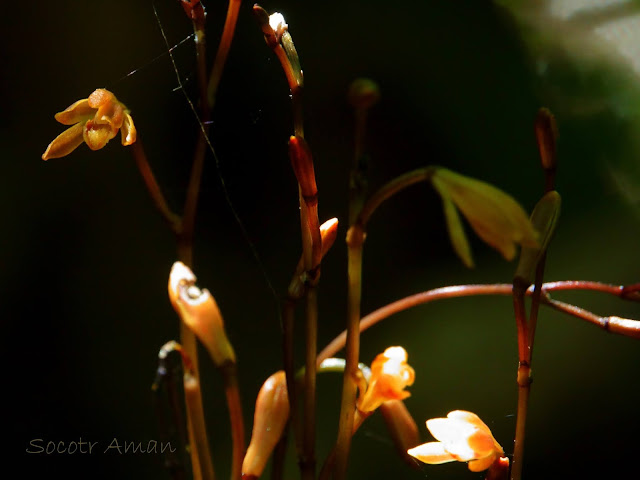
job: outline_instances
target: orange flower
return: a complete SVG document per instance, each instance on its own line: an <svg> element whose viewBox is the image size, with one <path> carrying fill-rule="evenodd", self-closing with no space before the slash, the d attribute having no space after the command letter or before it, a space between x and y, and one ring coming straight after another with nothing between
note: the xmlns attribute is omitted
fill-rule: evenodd
<svg viewBox="0 0 640 480"><path fill-rule="evenodd" d="M62 157L67 155L77 148L83 142L87 144L91 150L97 150L103 148L121 129L122 143L126 147L136 141L136 130L132 119L126 106L119 101L112 92L104 89L97 89L86 99L79 100L63 111L56 114L55 119L64 125L72 125L51 142L42 156L43 160Z"/></svg>
<svg viewBox="0 0 640 480"><path fill-rule="evenodd" d="M413 368L407 364L407 353L403 347L388 347L383 353L378 355L371 364L371 376L366 391L358 400L357 409L364 413L372 412L384 402L388 400L403 400L411 395L404 388L413 384L415 377L415 373Z"/></svg>
<svg viewBox="0 0 640 480"><path fill-rule="evenodd" d="M440 442L429 442L408 450L408 454L425 463L432 464L438 464L453 461L469 462L468 466L471 471L478 472L488 469L492 464L504 454L503 449L494 438L489 428L480 419L476 414L467 411L457 410L449 413L446 418L439 418L431 419L426 422L427 427L431 433Z"/></svg>

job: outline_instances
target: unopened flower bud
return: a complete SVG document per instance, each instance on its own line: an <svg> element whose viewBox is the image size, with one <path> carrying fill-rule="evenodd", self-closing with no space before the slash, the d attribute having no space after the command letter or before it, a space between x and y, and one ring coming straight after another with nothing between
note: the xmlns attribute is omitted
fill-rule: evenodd
<svg viewBox="0 0 640 480"><path fill-rule="evenodd" d="M215 300L207 289L200 289L195 285L196 277L188 267L181 262L175 262L171 271L168 286L170 301L183 322L192 330L207 349L216 366L220 366L227 362L235 363L235 354L232 346L227 338L221 313Z"/></svg>
<svg viewBox="0 0 640 480"><path fill-rule="evenodd" d="M376 82L367 78L358 78L352 82L349 88L347 96L350 103L356 108L363 109L367 109L377 103L380 97L380 90Z"/></svg>
<svg viewBox="0 0 640 480"><path fill-rule="evenodd" d="M250 444L244 459L242 467L242 474L244 478L258 478L262 473L287 424L289 413L289 402L285 375L284 371L278 371L266 380L259 393L256 402L254 416L254 422Z"/></svg>

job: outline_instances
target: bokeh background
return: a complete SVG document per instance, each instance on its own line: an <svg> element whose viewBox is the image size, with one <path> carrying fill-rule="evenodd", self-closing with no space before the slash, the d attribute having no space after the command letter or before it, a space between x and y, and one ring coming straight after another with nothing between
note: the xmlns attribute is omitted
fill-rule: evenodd
<svg viewBox="0 0 640 480"><path fill-rule="evenodd" d="M0 237L0 315L5 349L2 388L9 430L2 433L4 469L18 471L20 478L37 479L59 471L67 478L168 478L159 455L29 455L29 440L98 441L100 449L113 441L146 441L159 438L151 393L160 345L178 336L178 322L165 293L168 274L175 257L174 239L151 204L129 152L115 141L96 153L82 146L69 157L43 162L40 158L48 143L63 130L52 115L101 86L110 89L130 107L155 173L174 209L181 210L197 126L166 53L152 1L38 1L7 7L0 19L1 97L0 134L2 230ZM543 190L532 123L539 106L554 111L560 130L558 188L563 197L563 213L547 260L547 280L580 279L626 284L638 282L640 224L639 111L638 3L621 1L597 11L606 2L548 1L517 8L485 1L425 2L298 2L283 0L261 4L285 14L305 72L305 128L315 158L322 220L336 215L343 222L338 241L324 263L320 291L320 348L342 330L345 316L346 254L344 243L348 172L353 154L353 113L345 98L351 80L365 75L379 82L382 97L370 115L367 145L371 190L405 170L437 163L490 182L511 193L530 211ZM207 156L196 232L195 269L200 284L215 294L237 353L248 435L252 424L252 406L263 379L280 368L280 331L276 296L284 292L300 252L296 183L287 158L287 140L292 130L288 92L282 71L251 15L251 4L244 2L210 130L217 157ZM583 322L543 308L538 328L524 470L526 478L633 478L637 473L640 344L636 340L607 334ZM488 423L509 454L515 425L517 352L510 298L457 299L419 307L387 320L362 336L362 361L369 362L388 345L404 345L418 376L407 404L419 424L424 442L430 438L423 421L457 408L475 411ZM417 186L382 206L371 222L364 255L363 309L365 313L406 295L448 284L510 282L515 266L473 238L476 269L467 271L455 257L446 237L439 199L428 187ZM408 467L396 455L379 416L373 416L354 439L349 478L483 478L460 464ZM204 354L201 360L206 413L217 475L228 476L229 441L226 409L219 376ZM170 41L188 95L195 91L192 29L177 1L155 1L162 27ZM341 378L332 375L319 378L319 461L328 453L336 434ZM602 295L568 293L556 296L599 313L640 318L639 306ZM210 54L213 58L227 4L208 1ZM242 229L227 202L221 179ZM297 476L293 460L287 476Z"/></svg>

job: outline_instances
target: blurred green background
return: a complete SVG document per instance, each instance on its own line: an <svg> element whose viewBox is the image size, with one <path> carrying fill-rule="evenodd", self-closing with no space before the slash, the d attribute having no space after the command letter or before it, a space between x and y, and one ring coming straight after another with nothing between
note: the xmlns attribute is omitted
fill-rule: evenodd
<svg viewBox="0 0 640 480"><path fill-rule="evenodd" d="M178 336L177 318L165 294L168 274L175 257L175 242L149 200L129 152L115 141L93 153L84 145L68 157L44 162L39 158L50 141L63 130L52 115L101 86L110 89L129 106L155 172L173 208L181 210L197 125L177 84L150 1L35 2L6 8L1 20L0 202L4 226L0 241L0 315L5 348L3 392L10 431L3 433L5 467L16 461L20 478L41 478L56 470L69 478L168 478L159 455L28 455L26 449L33 438L57 441L147 441L158 437L150 390L161 344ZM557 188L563 196L563 214L547 262L547 280L582 279L624 284L638 282L640 218L639 120L640 80L632 62L594 32L611 18L584 14L577 23L557 15L558 2L526 2L518 10L483 1L400 2L327 1L313 4L285 0L261 4L284 14L302 61L305 77L305 128L316 162L321 218L346 218L347 178L353 151L353 116L345 95L351 80L364 75L378 81L383 96L369 118L367 148L371 158L369 181L372 189L401 172L434 163L495 183L531 210L543 188L532 124L538 107L547 106L556 114L560 132ZM251 15L251 3L243 3L236 34L219 93L210 134L220 162L208 156L198 214L194 263L199 282L216 296L238 355L248 437L254 399L263 380L280 367L280 334L274 290L284 292L300 252L296 183L287 158L287 140L292 130L287 86L278 63ZM636 340L610 335L580 321L543 309L538 328L524 470L525 478L633 478L637 473L640 344ZM473 410L490 425L496 438L510 454L515 423L517 349L509 298L457 299L416 308L388 320L362 336L361 360L369 362L388 345L404 345L417 375L407 404L428 442L424 420L458 409ZM469 271L455 258L446 237L439 199L427 187L417 186L380 208L371 222L364 254L363 313L406 295L448 284L510 282L515 267L473 238L476 269ZM349 478L483 478L459 464L410 468L398 460L379 416L373 416L356 435ZM320 291L320 348L343 329L345 314L346 255L343 224L336 244L324 263ZM204 401L217 474L228 476L229 440L225 404L218 372L202 357ZM336 375L319 378L319 461L328 453L336 434L341 379ZM639 306L602 295L570 293L556 296L604 315L640 317ZM155 2L170 43L178 44L193 31L177 1ZM194 45L189 39L173 50L189 95L195 90ZM210 57L214 56L227 4L208 1ZM225 199L221 178L261 262L257 262ZM637 4L628 2L618 17L629 18ZM639 33L625 26L625 36Z"/></svg>

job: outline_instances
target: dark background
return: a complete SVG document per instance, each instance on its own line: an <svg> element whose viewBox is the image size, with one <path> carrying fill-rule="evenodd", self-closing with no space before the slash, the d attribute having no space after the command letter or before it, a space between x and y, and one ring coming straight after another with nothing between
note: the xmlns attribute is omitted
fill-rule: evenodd
<svg viewBox="0 0 640 480"><path fill-rule="evenodd" d="M90 152L84 144L70 156L45 163L39 158L49 142L64 129L52 115L101 86L111 89L130 109L156 175L174 209L181 210L197 125L175 78L150 1L35 2L5 6L1 22L0 202L3 228L0 237L0 315L5 349L2 387L9 430L2 433L4 466L31 480L60 471L67 478L168 478L159 455L28 455L29 440L78 441L145 441L158 438L150 389L161 344L178 337L178 322L165 293L168 274L175 257L174 239L151 204L129 152L116 139L100 152ZM370 115L367 145L371 158L369 179L372 189L408 169L436 163L488 181L511 193L530 211L543 190L532 124L538 107L547 106L556 114L560 131L558 189L563 196L563 214L548 257L547 280L582 279L624 284L638 282L640 176L638 166L638 78L609 50L597 54L588 31L564 31L561 22L546 21L543 1L532 23L489 2L326 2L311 4L283 0L262 5L285 14L305 72L305 134L314 154L320 197L320 220L336 216L343 222L336 244L323 265L320 298L320 348L344 328L346 259L344 243L348 169L352 159L353 115L344 95L352 79L363 75L377 80L383 96ZM207 157L196 230L195 273L217 298L238 357L248 436L254 399L263 380L280 367L280 334L274 290L283 293L300 252L296 185L285 150L292 128L287 86L277 60L265 44L245 2L219 93L210 134L219 162ZM607 334L583 322L543 309L538 328L524 470L525 478L610 478L614 471L626 479L637 473L640 344L636 340ZM388 320L362 336L361 358L367 363L388 345L403 344L417 373L407 404L419 424L424 442L430 438L423 421L455 409L473 410L484 419L509 454L515 425L517 352L510 300L504 297L452 300L413 309ZM444 232L440 201L430 189L419 185L382 206L371 222L364 254L363 313L406 295L446 284L509 282L515 267L472 237L476 268L470 272L455 258ZM373 416L354 439L350 478L483 478L458 464L409 468L396 457L380 417ZM215 465L220 478L228 475L229 442L226 409L219 374L202 355L204 400ZM341 378L337 375L320 377L318 458L321 462L335 440ZM598 294L557 295L600 314L640 317L637 305ZM171 44L177 44L192 32L178 2L157 2L158 14ZM187 41L173 51L188 93L195 91L193 42ZM211 59L221 32L226 5L207 2ZM247 235L243 235L225 198L221 178Z"/></svg>

